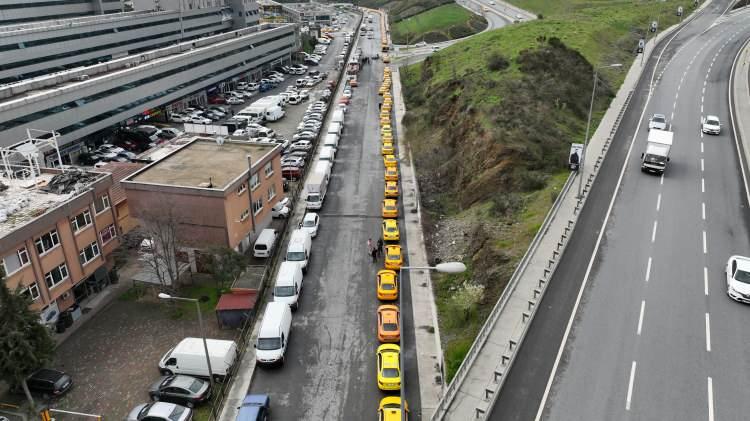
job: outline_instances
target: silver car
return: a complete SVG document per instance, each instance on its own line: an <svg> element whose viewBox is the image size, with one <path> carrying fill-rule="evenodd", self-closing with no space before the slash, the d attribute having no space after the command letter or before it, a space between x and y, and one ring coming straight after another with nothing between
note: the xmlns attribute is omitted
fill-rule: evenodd
<svg viewBox="0 0 750 421"><path fill-rule="evenodd" d="M153 421L191 421L193 418L193 413L191 409L177 404L162 402L155 402L147 404L142 404L135 407L127 416L126 421L140 421L144 420Z"/></svg>

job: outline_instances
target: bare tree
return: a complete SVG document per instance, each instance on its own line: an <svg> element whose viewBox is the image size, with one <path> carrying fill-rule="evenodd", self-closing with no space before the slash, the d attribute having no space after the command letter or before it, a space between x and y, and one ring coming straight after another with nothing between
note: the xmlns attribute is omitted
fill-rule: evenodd
<svg viewBox="0 0 750 421"><path fill-rule="evenodd" d="M151 241L150 248L146 253L143 260L149 268L151 273L157 278L162 287L176 288L182 269L179 254L182 247L178 234L179 230L179 219L169 204L165 204L142 214L141 219L144 234Z"/></svg>

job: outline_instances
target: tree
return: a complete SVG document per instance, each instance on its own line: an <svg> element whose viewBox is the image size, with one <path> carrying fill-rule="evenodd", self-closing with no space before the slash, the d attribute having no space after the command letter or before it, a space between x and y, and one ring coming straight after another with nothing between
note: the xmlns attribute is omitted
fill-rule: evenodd
<svg viewBox="0 0 750 421"><path fill-rule="evenodd" d="M30 309L31 300L27 295L19 294L18 289L14 292L9 289L4 281L4 275L0 269L0 378L10 380L12 384L21 385L32 408L36 407L25 381L28 376L51 360L54 354L55 345L46 327L40 323L39 315Z"/></svg>
<svg viewBox="0 0 750 421"><path fill-rule="evenodd" d="M182 246L178 238L179 224L177 216L169 204L163 204L143 213L141 219L144 235L151 241L150 248L145 254L143 261L163 287L175 288L177 284L184 265L179 260L178 256Z"/></svg>
<svg viewBox="0 0 750 421"><path fill-rule="evenodd" d="M250 262L248 257L228 247L216 247L209 250L210 256L209 270L216 281L217 289L222 289L241 275Z"/></svg>

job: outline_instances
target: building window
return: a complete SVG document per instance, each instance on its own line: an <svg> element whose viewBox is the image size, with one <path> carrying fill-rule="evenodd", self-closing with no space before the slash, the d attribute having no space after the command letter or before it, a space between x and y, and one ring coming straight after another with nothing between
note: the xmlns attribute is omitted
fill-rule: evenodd
<svg viewBox="0 0 750 421"><path fill-rule="evenodd" d="M98 243L95 241L89 245L79 252L79 259L82 265L86 265L97 257L98 257L100 253Z"/></svg>
<svg viewBox="0 0 750 421"><path fill-rule="evenodd" d="M11 254L0 259L0 267L5 275L9 276L29 264L29 259L28 252L25 246L15 251L15 253Z"/></svg>
<svg viewBox="0 0 750 421"><path fill-rule="evenodd" d="M243 211L240 217L240 222L243 222L248 219L249 215L249 209L247 209Z"/></svg>
<svg viewBox="0 0 750 421"><path fill-rule="evenodd" d="M276 195L275 185L271 185L268 190L268 202L270 202Z"/></svg>
<svg viewBox="0 0 750 421"><path fill-rule="evenodd" d="M64 263L45 274L45 283L49 289L53 288L64 280L69 277L67 265Z"/></svg>
<svg viewBox="0 0 750 421"><path fill-rule="evenodd" d="M105 210L110 208L110 201L108 195L105 194L98 198L94 201L94 205L96 213L97 215Z"/></svg>
<svg viewBox="0 0 750 421"><path fill-rule="evenodd" d="M256 215L263 209L263 202L262 198L258 198L257 200L254 200L252 204L253 214Z"/></svg>
<svg viewBox="0 0 750 421"><path fill-rule="evenodd" d="M21 289L20 295L24 295L30 297L31 301L35 301L40 297L40 293L36 282L35 282L30 285L22 290Z"/></svg>
<svg viewBox="0 0 750 421"><path fill-rule="evenodd" d="M54 248L60 243L58 234L55 228L49 232L41 236L35 240L35 244L38 254L42 255L48 252Z"/></svg>
<svg viewBox="0 0 750 421"><path fill-rule="evenodd" d="M237 194L240 195L246 191L247 189L247 185L246 183L242 183L238 188L237 190Z"/></svg>
<svg viewBox="0 0 750 421"><path fill-rule="evenodd" d="M71 219L71 222L74 232L77 232L90 225L92 221L90 211L86 210L79 214L75 217Z"/></svg>
<svg viewBox="0 0 750 421"><path fill-rule="evenodd" d="M260 185L260 181L257 173L251 176L251 180L250 181L252 190L254 190Z"/></svg>
<svg viewBox="0 0 750 421"><path fill-rule="evenodd" d="M264 171L266 178L270 177L273 173L273 167L272 162L268 162L264 168Z"/></svg>
<svg viewBox="0 0 750 421"><path fill-rule="evenodd" d="M100 236L102 243L102 244L106 244L117 236L117 233L114 224L111 224L101 231L100 232Z"/></svg>

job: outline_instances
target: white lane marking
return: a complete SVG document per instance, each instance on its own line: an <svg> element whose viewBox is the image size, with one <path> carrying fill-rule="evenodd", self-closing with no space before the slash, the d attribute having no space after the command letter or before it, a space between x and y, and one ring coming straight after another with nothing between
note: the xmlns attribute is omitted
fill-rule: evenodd
<svg viewBox="0 0 750 421"><path fill-rule="evenodd" d="M706 211L705 202L703 202L702 205L702 219L705 220L706 220Z"/></svg>
<svg viewBox="0 0 750 421"><path fill-rule="evenodd" d="M650 256L648 259L646 271L645 282L649 282L650 278L651 267L652 263L652 259Z"/></svg>
<svg viewBox="0 0 750 421"><path fill-rule="evenodd" d="M701 192L704 193L705 193L705 182L703 177L701 180Z"/></svg>
<svg viewBox="0 0 750 421"><path fill-rule="evenodd" d="M701 103L705 102L704 101L704 96L702 96L701 99Z"/></svg>
<svg viewBox="0 0 750 421"><path fill-rule="evenodd" d="M707 254L707 247L706 232L704 229L702 233L703 252L705 254Z"/></svg>
<svg viewBox="0 0 750 421"><path fill-rule="evenodd" d="M703 104L701 104L701 115L704 111Z"/></svg>
<svg viewBox="0 0 750 421"><path fill-rule="evenodd" d="M707 380L708 410L708 420L710 421L714 421L714 408L713 391L712 378L708 376Z"/></svg>
<svg viewBox="0 0 750 421"><path fill-rule="evenodd" d="M628 387L626 402L626 410L630 410L631 405L633 388L634 384L634 380L636 369L636 361L633 361L631 367L630 376L629 380Z"/></svg>
<svg viewBox="0 0 750 421"><path fill-rule="evenodd" d="M702 140L700 143L701 150L701 154L705 153L704 152L704 144Z"/></svg>
<svg viewBox="0 0 750 421"><path fill-rule="evenodd" d="M709 295L708 284L708 272L707 267L704 266L703 270L704 274L704 295L708 296Z"/></svg>
<svg viewBox="0 0 750 421"><path fill-rule="evenodd" d="M702 94L705 94L705 83L704 86L702 90Z"/></svg>
<svg viewBox="0 0 750 421"><path fill-rule="evenodd" d="M705 159L701 158L701 172L704 172L704 160Z"/></svg>
<svg viewBox="0 0 750 421"><path fill-rule="evenodd" d="M707 352L711 352L711 342L710 321L710 317L709 313L706 313L705 316L706 341L706 348Z"/></svg>
<svg viewBox="0 0 750 421"><path fill-rule="evenodd" d="M660 209L661 198L662 196L660 192L657 197L656 211L658 212Z"/></svg>
<svg viewBox="0 0 750 421"><path fill-rule="evenodd" d="M660 177L660 185L663 185L664 178L664 174L662 172L662 175Z"/></svg>
<svg viewBox="0 0 750 421"><path fill-rule="evenodd" d="M658 224L658 221L654 221L652 232L651 241L653 243L655 242L655 238Z"/></svg>
<svg viewBox="0 0 750 421"><path fill-rule="evenodd" d="M674 112L672 112L670 118L670 120L673 120L674 118ZM671 127L671 122L670 124L670 129Z"/></svg>
<svg viewBox="0 0 750 421"><path fill-rule="evenodd" d="M645 300L642 300L641 304L640 311L639 319L637 329L637 335L640 336L642 331L642 327L644 314L645 308Z"/></svg>

